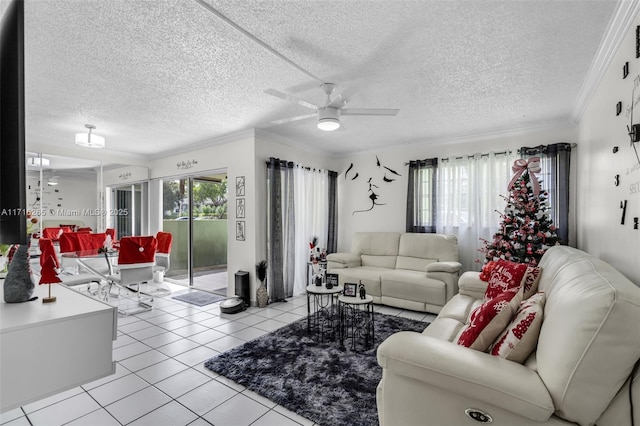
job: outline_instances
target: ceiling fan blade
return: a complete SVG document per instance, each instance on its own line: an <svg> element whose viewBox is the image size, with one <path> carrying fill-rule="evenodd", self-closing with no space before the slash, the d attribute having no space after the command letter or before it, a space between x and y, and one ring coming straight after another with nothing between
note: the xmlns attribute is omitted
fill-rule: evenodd
<svg viewBox="0 0 640 426"><path fill-rule="evenodd" d="M290 122L296 121L313 117L317 117L317 113L310 113L312 114L308 114L277 120L273 121L270 123L277 124L282 124Z"/></svg>
<svg viewBox="0 0 640 426"><path fill-rule="evenodd" d="M317 110L319 107L309 102L302 100L280 91L273 89L268 89L263 92L265 93L288 101L289 101L310 109Z"/></svg>
<svg viewBox="0 0 640 426"><path fill-rule="evenodd" d="M399 111L399 109L380 109L358 108L351 108L347 109L340 109L340 115L350 115L373 116L395 116Z"/></svg>

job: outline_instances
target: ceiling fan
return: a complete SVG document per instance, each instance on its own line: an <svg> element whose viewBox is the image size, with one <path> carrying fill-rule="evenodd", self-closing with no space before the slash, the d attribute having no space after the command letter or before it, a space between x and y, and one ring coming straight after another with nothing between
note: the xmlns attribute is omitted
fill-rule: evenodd
<svg viewBox="0 0 640 426"><path fill-rule="evenodd" d="M274 124L281 124L313 117L317 117L317 127L322 130L327 131L337 130L341 125L340 116L345 115L378 116L395 116L399 111L399 109L346 108L344 108L356 92L344 92L331 99L331 96L335 90L336 85L332 83L322 83L321 88L327 96L327 98L323 106L319 106L274 89L266 89L265 93L297 104L316 111L312 113L273 121Z"/></svg>

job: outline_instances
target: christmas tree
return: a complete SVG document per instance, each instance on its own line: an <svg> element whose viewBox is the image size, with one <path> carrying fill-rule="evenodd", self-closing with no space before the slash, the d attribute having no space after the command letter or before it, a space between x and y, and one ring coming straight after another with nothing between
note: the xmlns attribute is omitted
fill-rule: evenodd
<svg viewBox="0 0 640 426"><path fill-rule="evenodd" d="M516 160L512 169L515 173L508 187L510 192L508 197L501 196L506 200L505 212L500 214L502 221L500 229L493 237L493 241L481 239L486 245L479 251L485 254L485 263L501 259L519 263L537 265L544 252L550 247L560 243L549 212L548 192L540 190L540 182L535 174L540 172L539 158L534 157L529 160Z"/></svg>

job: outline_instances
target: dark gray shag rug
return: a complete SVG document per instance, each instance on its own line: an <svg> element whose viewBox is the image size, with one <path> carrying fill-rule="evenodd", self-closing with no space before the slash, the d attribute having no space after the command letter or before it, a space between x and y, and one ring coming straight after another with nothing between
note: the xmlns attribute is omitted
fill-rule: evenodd
<svg viewBox="0 0 640 426"><path fill-rule="evenodd" d="M205 362L206 367L238 383L280 405L320 425L340 425L369 426L378 425L376 402L376 388L383 372L376 359L376 351L378 344L395 332L406 330L422 332L428 323L395 316L375 313L375 344L371 349L356 352L350 350L348 340L342 348L338 341L321 341L316 336L307 334L307 322L305 318L226 352Z"/></svg>
<svg viewBox="0 0 640 426"><path fill-rule="evenodd" d="M226 297L206 292L196 291L189 290L188 292L179 294L172 296L172 298L178 300L182 301L199 306L203 306L217 302L226 299Z"/></svg>

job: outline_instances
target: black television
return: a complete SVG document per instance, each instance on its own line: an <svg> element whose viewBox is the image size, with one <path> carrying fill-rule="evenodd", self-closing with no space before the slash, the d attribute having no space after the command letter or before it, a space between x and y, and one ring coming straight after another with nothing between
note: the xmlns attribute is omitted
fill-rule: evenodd
<svg viewBox="0 0 640 426"><path fill-rule="evenodd" d="M24 78L24 0L12 0L3 14L0 41L0 244L24 244L28 242L26 227L26 179L25 156L25 101Z"/></svg>

